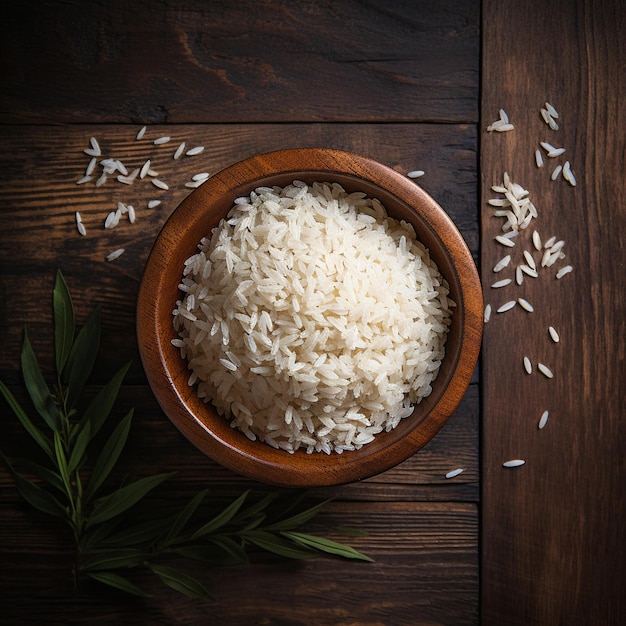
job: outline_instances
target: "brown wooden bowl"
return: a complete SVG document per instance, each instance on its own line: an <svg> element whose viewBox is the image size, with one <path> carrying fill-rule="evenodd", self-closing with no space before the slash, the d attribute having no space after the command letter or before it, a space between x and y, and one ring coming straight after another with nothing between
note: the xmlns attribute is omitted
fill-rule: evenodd
<svg viewBox="0 0 626 626"><path fill-rule="evenodd" d="M156 240L147 262L140 287L137 308L137 330L140 355L152 390L166 415L191 442L215 461L244 476L266 483L290 487L339 485L363 479L391 468L412 455L434 437L456 408L467 388L478 358L483 325L483 304L478 274L470 252L455 225L435 201L414 182L391 168L359 155L328 149L293 149L258 155L235 164L214 175L185 199L169 218ZM287 185L296 179L308 182L339 182L348 192L361 191L380 200L392 217L410 222L449 284L452 298L457 304L446 343L446 353L431 393L393 431L381 433L358 451L307 454L303 449L291 454L259 441L251 441L210 405L200 400L194 388L188 386L189 370L179 351L170 341L177 336L173 326L172 312L180 295L178 288L183 272L184 261L196 252L200 239L207 236L232 207L235 198L247 195L258 186Z"/></svg>

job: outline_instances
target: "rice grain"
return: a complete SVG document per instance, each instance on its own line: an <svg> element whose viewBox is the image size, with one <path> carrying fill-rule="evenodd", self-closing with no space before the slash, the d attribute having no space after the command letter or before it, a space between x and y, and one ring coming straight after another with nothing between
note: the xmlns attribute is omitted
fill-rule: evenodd
<svg viewBox="0 0 626 626"><path fill-rule="evenodd" d="M542 363L538 363L537 366L538 370L545 376L550 379L554 377L553 373L549 367Z"/></svg>
<svg viewBox="0 0 626 626"><path fill-rule="evenodd" d="M459 475L464 472L464 468L457 468L446 473L445 478L447 479L451 479Z"/></svg>
<svg viewBox="0 0 626 626"><path fill-rule="evenodd" d="M119 248L112 252L107 255L106 260L110 262L118 258L125 252L125 248Z"/></svg>
<svg viewBox="0 0 626 626"><path fill-rule="evenodd" d="M514 468L519 467L525 464L525 460L519 459L513 459L503 463L503 467L508 468Z"/></svg>

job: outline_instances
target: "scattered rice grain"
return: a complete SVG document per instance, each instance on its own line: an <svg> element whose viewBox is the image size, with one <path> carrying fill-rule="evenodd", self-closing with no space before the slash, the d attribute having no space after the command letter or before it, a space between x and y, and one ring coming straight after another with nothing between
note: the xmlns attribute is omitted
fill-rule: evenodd
<svg viewBox="0 0 626 626"><path fill-rule="evenodd" d="M499 260L496 264L493 269L494 272L499 272L503 269L508 266L511 260L511 255L506 255L506 256Z"/></svg>
<svg viewBox="0 0 626 626"><path fill-rule="evenodd" d="M136 136L136 140L138 140L142 139L145 134L147 127L145 126L143 126L138 132Z"/></svg>
<svg viewBox="0 0 626 626"><path fill-rule="evenodd" d="M487 304L485 307L484 314L484 323L486 323L490 321L492 308L491 304Z"/></svg>
<svg viewBox="0 0 626 626"><path fill-rule="evenodd" d="M179 158L183 153L185 149L186 144L183 140L179 145L174 153L173 157L175 160Z"/></svg>
<svg viewBox="0 0 626 626"><path fill-rule="evenodd" d="M92 176L88 175L85 175L76 181L77 186L78 185L81 185L91 181L92 180Z"/></svg>
<svg viewBox="0 0 626 626"><path fill-rule="evenodd" d="M498 313L502 313L510 310L516 305L516 301L512 300L507 302L499 307L496 312Z"/></svg>
<svg viewBox="0 0 626 626"><path fill-rule="evenodd" d="M545 102L545 106L550 116L555 118L559 118L559 114L555 108L549 102Z"/></svg>
<svg viewBox="0 0 626 626"><path fill-rule="evenodd" d="M534 312L534 308L526 299L522 298L518 298L519 303L522 308L529 312Z"/></svg>
<svg viewBox="0 0 626 626"><path fill-rule="evenodd" d="M554 375L550 368L546 366L546 365L542 363L538 363L537 366L538 370L545 376L550 379L552 379Z"/></svg>
<svg viewBox="0 0 626 626"><path fill-rule="evenodd" d="M464 468L458 468L453 470L446 473L445 478L448 479L454 478L464 472Z"/></svg>
<svg viewBox="0 0 626 626"><path fill-rule="evenodd" d="M163 136L154 140L154 145L162 145L168 143L171 139L171 137L167 136Z"/></svg>
<svg viewBox="0 0 626 626"><path fill-rule="evenodd" d="M552 340L556 343L560 342L560 337L558 333L554 327L553 326L549 326L549 333Z"/></svg>
<svg viewBox="0 0 626 626"><path fill-rule="evenodd" d="M532 373L532 364L530 360L526 355L523 360L523 362L524 368L528 375Z"/></svg>
<svg viewBox="0 0 626 626"><path fill-rule="evenodd" d="M538 426L539 429L543 429L546 425L548 421L549 415L549 411L545 410L542 414L539 421Z"/></svg>
<svg viewBox="0 0 626 626"><path fill-rule="evenodd" d="M186 151L186 155L188 156L192 156L197 155L203 152L204 150L204 146L198 146Z"/></svg>
<svg viewBox="0 0 626 626"><path fill-rule="evenodd" d="M112 261L118 258L125 252L125 248L120 248L108 254L106 258L107 261Z"/></svg>
<svg viewBox="0 0 626 626"><path fill-rule="evenodd" d="M573 271L573 267L570 265L566 265L558 270L555 276L556 276L557 279L560 279L567 274Z"/></svg>
<svg viewBox="0 0 626 626"><path fill-rule="evenodd" d="M151 164L151 160L149 158L143 165L140 171L139 175L141 179L144 179L148 172L150 168Z"/></svg>
<svg viewBox="0 0 626 626"><path fill-rule="evenodd" d="M514 247L516 242L512 241L512 237L503 236L504 235L499 235L495 237L495 240L502 245L509 247ZM516 231L511 231L514 232Z"/></svg>
<svg viewBox="0 0 626 626"><path fill-rule="evenodd" d="M510 284L513 281L509 278L508 278L497 281L491 285L492 288L496 288L496 289L504 287Z"/></svg>
<svg viewBox="0 0 626 626"><path fill-rule="evenodd" d="M407 173L407 177L414 179L422 176L426 173L425 172L421 170L414 170Z"/></svg>
<svg viewBox="0 0 626 626"><path fill-rule="evenodd" d="M519 459L513 459L503 463L503 467L510 468L514 468L519 467L525 464L525 460Z"/></svg>
<svg viewBox="0 0 626 626"><path fill-rule="evenodd" d="M536 250L539 251L542 249L542 245L541 238L538 232L535 230L534 232L533 230L532 238L533 244Z"/></svg>
<svg viewBox="0 0 626 626"><path fill-rule="evenodd" d="M151 179L152 184L156 187L163 190L168 190L169 186L164 182L159 179L155 178Z"/></svg>
<svg viewBox="0 0 626 626"><path fill-rule="evenodd" d="M541 168L544 164L543 157L539 149L538 151L538 148L535 152L535 159L537 167Z"/></svg>
<svg viewBox="0 0 626 626"><path fill-rule="evenodd" d="M554 169L551 174L551 180L556 180L556 179L560 174L562 170L562 165L558 164Z"/></svg>
<svg viewBox="0 0 626 626"><path fill-rule="evenodd" d="M161 200L149 200L147 204L148 208L154 208L160 205L161 204Z"/></svg>

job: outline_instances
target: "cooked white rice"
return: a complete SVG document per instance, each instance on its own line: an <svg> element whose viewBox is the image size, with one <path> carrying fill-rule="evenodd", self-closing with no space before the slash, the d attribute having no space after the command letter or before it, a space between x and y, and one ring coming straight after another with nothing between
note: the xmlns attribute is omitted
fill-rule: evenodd
<svg viewBox="0 0 626 626"><path fill-rule="evenodd" d="M389 218L381 203L360 193L348 194L339 184L295 182L284 188L258 188L247 198L237 198L227 217L199 245L199 251L187 260L180 288L184 295L173 310L174 326L180 338L173 341L189 364L189 385L197 385L198 395L249 437L290 452L301 449L328 453L359 449L382 431L390 431L413 412L414 405L430 394L442 360L453 305L447 285L410 224Z"/></svg>

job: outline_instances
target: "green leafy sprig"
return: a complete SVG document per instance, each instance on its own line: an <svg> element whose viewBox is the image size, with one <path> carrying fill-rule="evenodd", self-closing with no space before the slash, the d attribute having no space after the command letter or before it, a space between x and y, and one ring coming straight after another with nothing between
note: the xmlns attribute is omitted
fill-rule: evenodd
<svg viewBox="0 0 626 626"><path fill-rule="evenodd" d="M0 453L13 478L20 494L34 508L63 520L70 529L76 554L75 581L88 578L137 596L149 595L127 577L127 572L139 569L150 570L166 585L192 598L211 600L210 594L201 582L170 564L173 560L192 559L215 565L247 563L252 550L261 550L290 559L301 559L319 555L329 555L365 561L372 560L348 545L301 532L299 528L315 516L327 502L304 507L303 493L277 492L254 499L247 490L224 508L207 501L208 491L198 493L178 511L147 510L147 495L173 476L173 472L161 473L123 483L111 490L108 480L126 444L133 418L132 409L113 426L108 423L113 406L130 363L125 364L83 409L80 403L86 383L93 370L100 343L101 311L97 306L77 334L71 295L61 272L57 271L53 295L55 372L55 383L49 387L40 369L26 330L21 351L21 369L25 385L38 417L32 420L5 384L0 381L0 391L24 429L43 451L43 462L28 459L15 462ZM103 440L96 437L106 425L109 431Z"/></svg>

